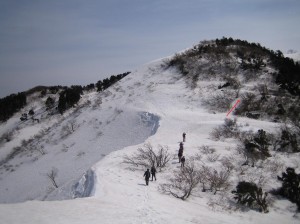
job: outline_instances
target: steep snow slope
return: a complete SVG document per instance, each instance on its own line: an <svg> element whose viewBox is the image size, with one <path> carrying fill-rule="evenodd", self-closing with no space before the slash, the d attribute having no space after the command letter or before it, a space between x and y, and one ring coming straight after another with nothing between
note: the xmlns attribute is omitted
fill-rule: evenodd
<svg viewBox="0 0 300 224"><path fill-rule="evenodd" d="M40 133L40 135L31 139L29 143L21 145L18 153L1 166L0 175L0 202L5 203L18 202L35 199L62 199L78 197L72 189L81 176L95 163L112 151L120 149L126 146L141 143L151 135L155 133L158 126L159 117L151 114L145 111L127 107L123 91L120 86L116 85L111 89L100 94L92 93L84 96L79 106L63 116L57 115L51 120L42 121L33 125L31 120L26 123L21 124L17 119L18 114L5 125L12 129L14 125L18 127L16 138L2 146L0 154L3 160L13 149L14 145L18 146L23 140ZM57 170L57 176L56 181L60 189L56 191L47 175L52 169Z"/></svg>
<svg viewBox="0 0 300 224"><path fill-rule="evenodd" d="M92 190L89 184L88 194L93 192L90 198L51 202L30 201L18 204L0 204L0 220L6 223L137 223L299 223L299 218L293 216L295 206L286 200L276 201L267 215L253 211L236 211L232 209L222 210L222 196L204 192L198 192L186 201L182 201L160 193L157 188L169 176L180 169L176 155L182 132L187 132L187 141L184 146L187 160L198 151L199 147L203 145L212 145L221 156L232 155L239 163L239 157L233 149L237 141L230 139L217 142L210 139L209 132L218 125L223 123L226 113L212 114L202 108L200 98L205 90L197 89L191 90L184 79L174 69L165 69L162 65L162 59L146 65L131 74L106 91L102 94L92 93L88 96L89 103L75 113L68 116L58 128L74 118L79 126L76 131L65 138L60 140L59 128L52 129L46 148L47 154L38 158L34 168L46 172L53 166L59 169L58 177L59 189L37 195L33 198L46 198L50 199L69 198L76 196L76 192L85 192L84 184L88 180L95 183ZM124 155L129 155L133 153L147 141L155 147L159 144L168 146L170 153L174 155L167 169L157 175L158 180L150 183L148 187L144 186L143 174L144 170L140 168L132 169L126 164L122 163ZM245 128L260 129L271 131L278 125L270 122L241 118L238 123ZM31 197L27 189L16 195L16 190L7 195L1 192L1 199L8 200L12 198L16 201L25 200ZM109 154L91 168L82 180L77 184L78 174L83 172L102 157L102 153ZM2 178L3 184L9 183L5 188L13 186L17 177L9 180ZM71 170L63 173L71 181L60 182L60 173L67 169ZM216 167L219 163L210 163L205 157L203 162ZM252 178L233 176L231 181L234 185L238 178ZM272 181L265 186L269 189L277 183ZM49 187L49 180L43 176L44 183ZM203 82L202 85L217 84L212 82ZM31 186L40 185L41 178ZM47 160L53 164L45 165L47 157L52 157ZM28 174L21 173L18 178L23 175L28 179ZM80 170L73 176L69 177L75 170ZM252 170L252 175L260 170ZM111 152L113 150L122 148L122 150ZM279 157L284 162L286 157ZM78 165L78 160L85 160ZM102 103L98 104L100 96ZM63 144L67 146L62 151ZM65 166L66 161L71 164ZM298 158L295 163L300 163ZM231 189L236 187L232 184ZM159 128L157 123L159 118ZM78 155L84 153L82 157Z"/></svg>

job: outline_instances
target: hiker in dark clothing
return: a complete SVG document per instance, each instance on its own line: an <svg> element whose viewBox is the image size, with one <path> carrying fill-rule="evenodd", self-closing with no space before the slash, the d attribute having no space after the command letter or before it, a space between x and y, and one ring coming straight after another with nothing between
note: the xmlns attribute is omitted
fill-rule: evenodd
<svg viewBox="0 0 300 224"><path fill-rule="evenodd" d="M186 133L184 132L182 136L183 136L183 142L185 142L186 138Z"/></svg>
<svg viewBox="0 0 300 224"><path fill-rule="evenodd" d="M148 168L147 170L144 174L145 179L146 183L147 186L149 183L150 176L150 172Z"/></svg>
<svg viewBox="0 0 300 224"><path fill-rule="evenodd" d="M180 142L179 149L180 151L181 149L183 153L183 142Z"/></svg>
<svg viewBox="0 0 300 224"><path fill-rule="evenodd" d="M180 149L178 153L179 163L181 162L181 159L183 155L183 151L181 150Z"/></svg>
<svg viewBox="0 0 300 224"><path fill-rule="evenodd" d="M182 155L181 162L181 167L184 167L185 159L184 155L183 157Z"/></svg>
<svg viewBox="0 0 300 224"><path fill-rule="evenodd" d="M151 169L151 174L152 180L153 182L153 176L155 179L156 182L156 170L154 166L152 166Z"/></svg>

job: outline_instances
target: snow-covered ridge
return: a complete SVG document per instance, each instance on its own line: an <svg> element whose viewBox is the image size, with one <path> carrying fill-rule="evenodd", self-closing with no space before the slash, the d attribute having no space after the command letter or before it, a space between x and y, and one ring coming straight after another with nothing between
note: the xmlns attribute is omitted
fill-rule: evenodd
<svg viewBox="0 0 300 224"><path fill-rule="evenodd" d="M187 160L197 153L201 145L209 145L215 149L220 159L210 163L204 154L202 161L212 167L219 169L221 158L226 156L237 159L233 162L239 165L241 158L234 149L237 142L233 138L215 142L208 134L225 120L226 113L209 113L201 101L214 91L215 87L224 83L212 79L198 80L196 88L191 89L189 84L175 68L166 68L164 59L144 65L102 93L90 93L83 96L77 109L71 109L62 119L58 117L45 123L25 126L21 129L19 134L35 128L35 133L42 128L50 128L48 133L35 142L36 147L43 145L44 156L37 150L29 150L9 161L8 166L1 170L0 198L1 202L17 202L34 199L46 200L77 199L61 201L28 201L24 203L0 205L0 219L7 223L76 223L220 223L299 223L299 218L293 217L295 206L286 200L275 201L267 215L251 210L245 212L230 210L221 210L222 196L199 191L185 202L159 192L157 187L166 181L174 172L178 172L180 168L177 157L178 147L183 132L187 132L187 141L184 145ZM159 145L167 146L172 156L170 163L163 172L157 174L157 181L150 182L150 187L144 187L143 168L131 167L123 163L124 156L134 154L137 148L142 147L146 143L150 143L155 148ZM238 117L238 123L243 129L256 131L262 128L270 133L280 125L271 122ZM260 167L244 169L238 165L234 172L239 175L231 177L233 190L238 179L250 179L257 180L256 174L262 172L263 162ZM288 164L299 169L299 157L288 158L285 154L279 154L275 159L281 163L284 169ZM58 189L54 188L46 175L53 167L58 169L57 178ZM280 186L268 171L264 179L271 180L263 186L268 189ZM3 144L0 150L9 151L13 145ZM246 86L250 91L252 86ZM18 120L18 115L12 119ZM203 63L209 63L203 59ZM242 175L242 171L248 175Z"/></svg>

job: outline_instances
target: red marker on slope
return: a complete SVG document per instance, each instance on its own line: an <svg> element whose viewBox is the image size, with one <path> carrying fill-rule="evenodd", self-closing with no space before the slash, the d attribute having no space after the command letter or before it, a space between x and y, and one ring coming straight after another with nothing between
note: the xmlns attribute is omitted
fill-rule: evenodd
<svg viewBox="0 0 300 224"><path fill-rule="evenodd" d="M240 104L240 99L238 99L235 104L227 114L226 117L228 117L228 116L235 108L238 104L239 102Z"/></svg>

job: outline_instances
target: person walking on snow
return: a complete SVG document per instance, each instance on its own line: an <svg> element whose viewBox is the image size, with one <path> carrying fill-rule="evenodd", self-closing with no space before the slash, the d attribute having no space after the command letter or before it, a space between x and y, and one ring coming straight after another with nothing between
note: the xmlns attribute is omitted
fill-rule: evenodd
<svg viewBox="0 0 300 224"><path fill-rule="evenodd" d="M179 164L181 162L181 158L183 154L183 142L180 142L178 156L179 160Z"/></svg>
<svg viewBox="0 0 300 224"><path fill-rule="evenodd" d="M183 155L183 150L180 150L179 148L178 156L179 160L179 164L181 161L181 159Z"/></svg>
<svg viewBox="0 0 300 224"><path fill-rule="evenodd" d="M152 166L151 169L151 174L152 180L153 182L153 176L155 179L156 182L156 170L154 166Z"/></svg>
<svg viewBox="0 0 300 224"><path fill-rule="evenodd" d="M180 142L180 143L179 147L180 145L179 149L180 151L181 149L182 153L184 148L183 147L183 142Z"/></svg>
<svg viewBox="0 0 300 224"><path fill-rule="evenodd" d="M150 177L150 172L148 168L147 170L144 174L145 179L146 183L147 187L148 186Z"/></svg>
<svg viewBox="0 0 300 224"><path fill-rule="evenodd" d="M185 159L184 155L183 157L182 155L181 162L181 167L184 167Z"/></svg>
<svg viewBox="0 0 300 224"><path fill-rule="evenodd" d="M185 132L182 134L183 138L183 142L185 142L186 138L186 133Z"/></svg>

